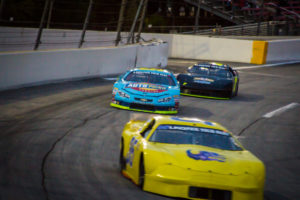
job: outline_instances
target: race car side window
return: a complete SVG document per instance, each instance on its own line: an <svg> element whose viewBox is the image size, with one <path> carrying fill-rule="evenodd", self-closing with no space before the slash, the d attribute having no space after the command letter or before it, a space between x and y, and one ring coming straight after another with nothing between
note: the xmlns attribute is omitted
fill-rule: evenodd
<svg viewBox="0 0 300 200"><path fill-rule="evenodd" d="M117 81L123 78L125 74L122 74L117 77Z"/></svg>
<svg viewBox="0 0 300 200"><path fill-rule="evenodd" d="M149 134L151 132L152 128L155 123L155 119L152 119L148 126L145 130L140 133L142 137L146 138Z"/></svg>
<svg viewBox="0 0 300 200"><path fill-rule="evenodd" d="M230 67L229 66L229 70L233 76L236 76L236 74L235 70L234 70Z"/></svg>

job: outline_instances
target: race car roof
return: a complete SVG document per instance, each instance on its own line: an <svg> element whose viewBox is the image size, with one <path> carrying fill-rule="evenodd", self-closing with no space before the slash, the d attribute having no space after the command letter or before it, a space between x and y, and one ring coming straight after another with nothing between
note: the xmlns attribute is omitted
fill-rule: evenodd
<svg viewBox="0 0 300 200"><path fill-rule="evenodd" d="M197 118L175 117L177 116L156 116L154 117L157 123L162 124L172 124L183 125L200 127L223 130L224 132L229 132L226 128L215 122L201 119Z"/></svg>

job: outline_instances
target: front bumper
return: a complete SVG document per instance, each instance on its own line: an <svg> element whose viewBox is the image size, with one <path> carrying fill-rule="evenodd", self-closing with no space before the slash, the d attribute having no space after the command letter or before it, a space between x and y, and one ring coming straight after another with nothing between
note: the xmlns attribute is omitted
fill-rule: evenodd
<svg viewBox="0 0 300 200"><path fill-rule="evenodd" d="M178 111L175 107L159 106L155 106L151 105L151 106L144 104L128 103L120 101L114 100L116 101L111 102L110 105L117 108L129 110L136 111L151 113L164 114L177 114L178 112Z"/></svg>
<svg viewBox="0 0 300 200"><path fill-rule="evenodd" d="M253 177L250 175L227 175L210 172L201 172L188 169L184 169L174 166L169 165L160 167L152 173L145 175L144 190L147 191L163 195L174 197L194 199L207 199L230 200L263 200L263 186L259 186L251 183L255 182Z"/></svg>

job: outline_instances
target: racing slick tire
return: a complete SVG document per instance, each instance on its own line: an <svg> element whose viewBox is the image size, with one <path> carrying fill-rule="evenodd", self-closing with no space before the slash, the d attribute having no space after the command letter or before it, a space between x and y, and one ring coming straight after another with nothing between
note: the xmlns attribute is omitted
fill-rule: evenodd
<svg viewBox="0 0 300 200"><path fill-rule="evenodd" d="M119 168L121 173L123 170L125 170L126 166L126 162L124 156L124 143L122 138L121 143L120 153L119 160Z"/></svg>
<svg viewBox="0 0 300 200"><path fill-rule="evenodd" d="M237 96L238 94L238 84L236 87L236 92L235 90L234 96Z"/></svg>
<svg viewBox="0 0 300 200"><path fill-rule="evenodd" d="M138 183L139 187L143 190L145 175L145 170L144 163L143 154L141 154L139 168L139 176Z"/></svg>

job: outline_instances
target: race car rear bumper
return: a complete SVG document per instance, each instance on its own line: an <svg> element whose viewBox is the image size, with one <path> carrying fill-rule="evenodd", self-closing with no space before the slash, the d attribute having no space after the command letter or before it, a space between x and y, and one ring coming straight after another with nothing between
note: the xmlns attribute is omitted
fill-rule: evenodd
<svg viewBox="0 0 300 200"><path fill-rule="evenodd" d="M232 91L230 90L212 90L196 89L184 87L182 87L181 90L181 95L197 97L209 98L216 99L230 99Z"/></svg>
<svg viewBox="0 0 300 200"><path fill-rule="evenodd" d="M240 175L242 176L231 175L215 174L211 172L195 172L192 170L176 170L175 169L176 173L168 173L170 172L174 172L174 165L172 169L169 167L162 169L150 174L145 174L144 190L150 192L173 197L185 198L194 199L207 199L230 200L263 200L263 186L259 186L255 184L253 180L254 178L249 175Z"/></svg>
<svg viewBox="0 0 300 200"><path fill-rule="evenodd" d="M116 102L111 102L110 105L117 108L129 110L136 111L146 112L150 113L165 114L177 114L178 112L178 104L176 109L176 107L159 106L155 106L143 104L131 103L126 103L119 101L114 101Z"/></svg>

